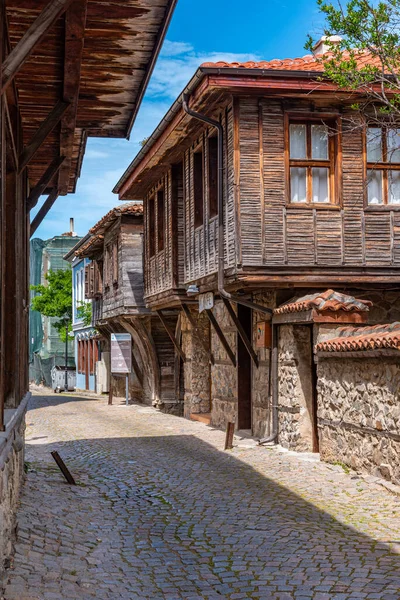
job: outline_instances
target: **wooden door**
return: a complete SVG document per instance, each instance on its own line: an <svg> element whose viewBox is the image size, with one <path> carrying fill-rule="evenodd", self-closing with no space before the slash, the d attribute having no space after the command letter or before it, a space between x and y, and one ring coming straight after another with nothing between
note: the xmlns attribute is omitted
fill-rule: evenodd
<svg viewBox="0 0 400 600"><path fill-rule="evenodd" d="M252 378L251 374L252 370L251 359L247 350L238 333L237 336L237 375L238 397L238 430L252 430ZM252 312L250 308L238 304L238 317L249 339L252 340Z"/></svg>

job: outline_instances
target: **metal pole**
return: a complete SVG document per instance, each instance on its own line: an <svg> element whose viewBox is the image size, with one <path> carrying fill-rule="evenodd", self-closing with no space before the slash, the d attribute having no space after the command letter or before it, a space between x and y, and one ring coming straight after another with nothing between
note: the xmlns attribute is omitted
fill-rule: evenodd
<svg viewBox="0 0 400 600"><path fill-rule="evenodd" d="M69 334L68 328L69 330L68 324L69 326L68 320L66 320L66 331L65 352L65 378L64 391L68 393L68 332Z"/></svg>
<svg viewBox="0 0 400 600"><path fill-rule="evenodd" d="M130 405L129 404L129 374L126 374L126 406Z"/></svg>

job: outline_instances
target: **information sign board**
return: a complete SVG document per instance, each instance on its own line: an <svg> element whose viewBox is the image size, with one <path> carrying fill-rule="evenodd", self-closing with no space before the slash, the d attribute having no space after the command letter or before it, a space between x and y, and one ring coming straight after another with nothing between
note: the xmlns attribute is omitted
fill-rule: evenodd
<svg viewBox="0 0 400 600"><path fill-rule="evenodd" d="M114 374L127 374L131 373L132 367L132 339L130 334L117 334L111 333L111 372Z"/></svg>

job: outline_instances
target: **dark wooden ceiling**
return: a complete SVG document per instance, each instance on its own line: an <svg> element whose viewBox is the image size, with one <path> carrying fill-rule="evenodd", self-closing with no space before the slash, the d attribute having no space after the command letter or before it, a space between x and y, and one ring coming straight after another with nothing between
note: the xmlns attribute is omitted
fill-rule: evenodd
<svg viewBox="0 0 400 600"><path fill-rule="evenodd" d="M87 135L101 137L128 137L175 3L173 0L75 0L38 44L16 76L16 83L23 130L23 142L26 147L37 129L59 100L68 100L72 106L42 145L28 167L30 185L35 186L51 161L58 155L67 155L68 159L49 187L59 184L60 194L74 191L79 173ZM5 0L11 50L16 45L50 0ZM75 104L74 91L78 91Z"/></svg>

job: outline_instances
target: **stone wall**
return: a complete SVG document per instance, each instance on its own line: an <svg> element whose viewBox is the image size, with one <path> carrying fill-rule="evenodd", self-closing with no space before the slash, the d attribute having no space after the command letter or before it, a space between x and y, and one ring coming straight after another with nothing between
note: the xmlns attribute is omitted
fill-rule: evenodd
<svg viewBox="0 0 400 600"><path fill-rule="evenodd" d="M6 424L6 431L0 433L0 570L4 569L9 563L13 550L16 534L16 510L24 474L24 451L25 417L26 406L31 394L27 394L17 410L6 410L5 420Z"/></svg>
<svg viewBox="0 0 400 600"><path fill-rule="evenodd" d="M340 461L361 472L368 473L391 480L400 486L400 365L397 357L383 356L379 358L318 358L318 416L321 458L329 462Z"/></svg>
<svg viewBox="0 0 400 600"><path fill-rule="evenodd" d="M206 342L209 343L210 333L209 321L204 313L199 315L197 311L191 310L192 316L196 324L196 331L193 331L190 322L182 311L182 323L181 327L182 335L182 346L186 359L184 366L184 416L189 419L191 414L205 414L209 413L211 409L210 386L210 363L208 354L205 351L198 337L200 334Z"/></svg>
<svg viewBox="0 0 400 600"><path fill-rule="evenodd" d="M313 451L313 391L312 368L312 330L310 326L298 325L281 325L279 329L278 358L279 362L278 380L279 398L279 443L287 448L298 451Z"/></svg>
<svg viewBox="0 0 400 600"><path fill-rule="evenodd" d="M237 373L236 369L232 364L215 331L211 329L211 346L215 362L211 369L212 377L212 424L217 427L225 428L228 421L237 423ZM214 315L226 338L232 351L236 354L236 329L222 301L217 301L213 310Z"/></svg>

